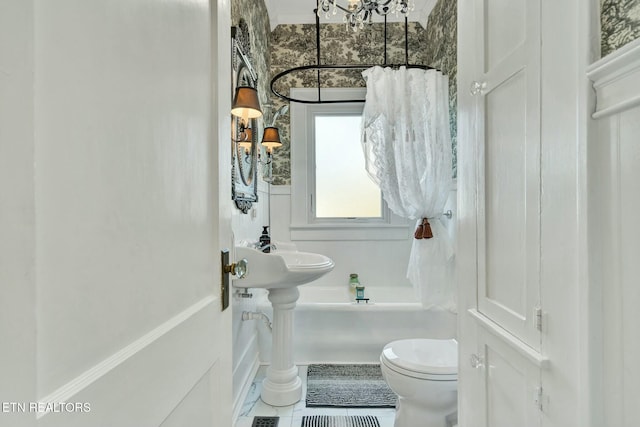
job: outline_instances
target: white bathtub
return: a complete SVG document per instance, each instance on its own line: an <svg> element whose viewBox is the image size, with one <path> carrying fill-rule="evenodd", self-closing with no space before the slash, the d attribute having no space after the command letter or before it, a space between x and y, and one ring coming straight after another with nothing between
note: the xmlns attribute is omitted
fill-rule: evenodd
<svg viewBox="0 0 640 427"><path fill-rule="evenodd" d="M300 298L295 309L294 336L294 360L297 364L320 363L377 363L382 349L389 341L406 338L455 338L456 326L456 316L448 312L436 310L426 310L416 300L412 287L368 287L364 295L370 299L369 303L351 303L347 288L329 287L299 286ZM268 363L270 352L270 339L265 328L260 328L261 360ZM258 307L271 317L271 309L267 302Z"/></svg>

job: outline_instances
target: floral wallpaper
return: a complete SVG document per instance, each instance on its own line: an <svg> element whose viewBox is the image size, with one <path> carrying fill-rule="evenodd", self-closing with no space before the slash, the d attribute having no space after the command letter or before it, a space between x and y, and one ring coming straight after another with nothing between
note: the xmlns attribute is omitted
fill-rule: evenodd
<svg viewBox="0 0 640 427"><path fill-rule="evenodd" d="M269 53L270 35L270 27L268 13L264 0L233 0L231 4L231 16L232 26L238 26L240 19L244 19L247 23L249 30L251 49L250 60L258 76L257 86L260 103L263 108L269 104L270 100L270 57Z"/></svg>
<svg viewBox="0 0 640 427"><path fill-rule="evenodd" d="M601 0L601 54L603 57L634 40L640 38L640 0Z"/></svg>
<svg viewBox="0 0 640 427"><path fill-rule="evenodd" d="M408 28L408 41L409 63L431 65L450 75L450 83L454 82L452 89L453 103L451 108L455 108L456 20L456 1L440 0L429 18L435 28L424 30L420 24L410 22ZM344 23L321 23L320 33L321 45L320 64L381 64L385 63L384 52L384 24L376 23L357 32L346 29ZM278 25L271 34L271 77L285 70L298 66L316 64L316 29L314 24L299 25ZM279 117L276 125L280 130L283 146L275 152L273 166L273 185L287 185L291 184L290 161L290 136L289 115ZM405 63L404 34L404 23L388 23L387 28L387 64ZM328 70L321 72L322 87L361 87L366 85L361 75L361 70ZM286 96L290 87L316 87L317 74L314 70L289 74L277 82L275 89ZM272 95L272 101L277 109L286 102ZM438 55L449 55L449 58L438 58ZM455 127L455 113L451 121ZM434 43L433 47L428 47L426 43ZM434 16L441 13L449 16ZM453 46L443 46L452 42ZM455 135L455 128L451 134Z"/></svg>
<svg viewBox="0 0 640 427"><path fill-rule="evenodd" d="M439 0L430 14L423 43L426 61L430 65L440 70L449 77L449 88L450 124L453 154L452 159L453 176L457 177L457 52L457 0Z"/></svg>
<svg viewBox="0 0 640 427"><path fill-rule="evenodd" d="M357 32L346 29L343 23L323 23L320 28L321 64L384 64L384 24L376 23ZM316 24L303 25L278 25L271 34L271 54L272 76L292 67L316 64ZM274 153L273 173L274 179L273 183L277 185L290 185L290 136L289 115L280 118L276 124L279 128L283 146ZM321 72L322 87L363 87L365 82L361 75L362 70L329 70ZM404 63L404 23L390 23L387 27L387 63ZM289 95L289 87L316 87L317 74L314 70L289 74L278 82L274 89L285 95ZM424 51L421 47L424 30L417 23L409 23L408 31L409 63L425 64ZM276 110L286 102L273 96Z"/></svg>

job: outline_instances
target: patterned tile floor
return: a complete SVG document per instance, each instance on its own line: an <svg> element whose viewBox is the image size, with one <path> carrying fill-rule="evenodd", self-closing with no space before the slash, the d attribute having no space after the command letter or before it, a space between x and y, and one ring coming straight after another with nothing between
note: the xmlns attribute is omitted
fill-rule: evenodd
<svg viewBox="0 0 640 427"><path fill-rule="evenodd" d="M306 408L304 398L306 395L306 380L307 366L299 366L299 370L303 385L302 400L294 405L283 407L275 407L265 404L260 398L262 380L265 378L266 366L261 366L254 379L237 421L234 427L251 427L254 416L280 416L278 427L300 427L302 422L302 417L310 415L372 415L377 416L381 427L393 427L395 413L394 409L360 408L355 409L339 408Z"/></svg>

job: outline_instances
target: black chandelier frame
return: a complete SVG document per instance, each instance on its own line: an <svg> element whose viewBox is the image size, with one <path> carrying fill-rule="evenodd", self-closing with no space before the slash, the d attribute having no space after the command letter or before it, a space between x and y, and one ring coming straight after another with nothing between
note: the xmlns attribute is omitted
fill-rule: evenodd
<svg viewBox="0 0 640 427"><path fill-rule="evenodd" d="M270 87L273 94L279 98L289 102L295 102L307 104L326 104L349 103L364 103L365 99L339 99L323 100L321 94L321 70L340 70L359 69L364 70L376 66L387 67L397 69L401 67L428 70L438 70L431 66L420 64L413 64L409 63L408 47L408 19L405 15L404 22L405 62L400 64L387 63L387 15L384 15L384 60L382 64L321 64L320 29L320 20L318 14L318 8L314 9L316 32L316 64L294 67L281 72L274 76L270 83ZM276 83L289 74L307 70L317 70L317 76L316 82L317 92L317 99L313 100L295 98L282 94L275 89Z"/></svg>

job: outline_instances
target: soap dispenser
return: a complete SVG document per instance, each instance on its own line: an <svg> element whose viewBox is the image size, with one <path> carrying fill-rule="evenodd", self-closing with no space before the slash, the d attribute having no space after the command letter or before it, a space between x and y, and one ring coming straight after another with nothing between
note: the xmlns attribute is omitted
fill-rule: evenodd
<svg viewBox="0 0 640 427"><path fill-rule="evenodd" d="M263 226L263 229L262 234L259 239L260 245L260 249L265 253L270 253L271 249L270 245L271 241L268 230L269 226Z"/></svg>
<svg viewBox="0 0 640 427"><path fill-rule="evenodd" d="M357 287L361 286L359 281L358 274L354 273L350 273L349 284L349 290L352 297L355 298L356 296L356 291Z"/></svg>

